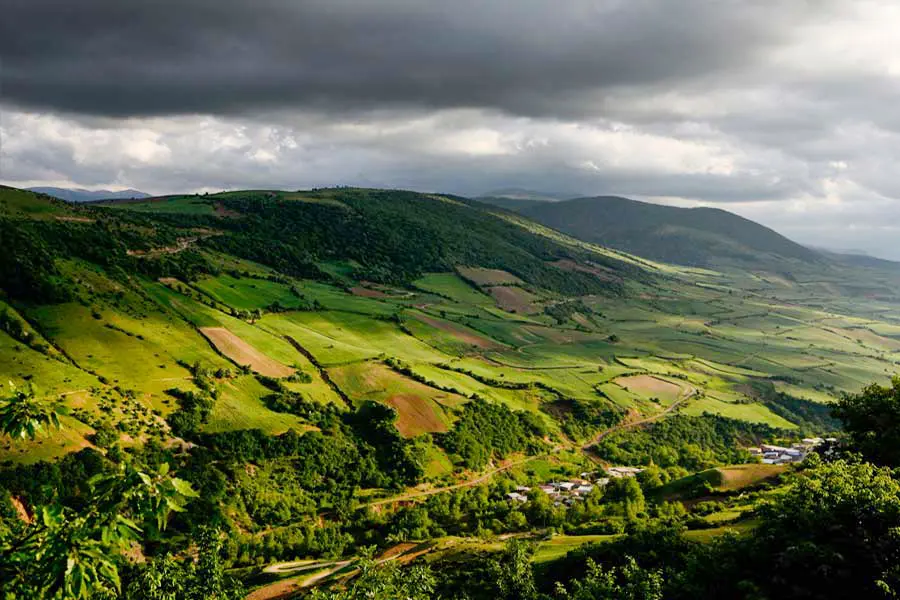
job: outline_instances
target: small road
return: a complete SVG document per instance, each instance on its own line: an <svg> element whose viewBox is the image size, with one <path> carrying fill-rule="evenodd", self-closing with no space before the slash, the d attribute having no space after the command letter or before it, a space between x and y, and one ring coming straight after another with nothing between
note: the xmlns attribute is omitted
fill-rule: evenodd
<svg viewBox="0 0 900 600"><path fill-rule="evenodd" d="M480 485L498 474L537 459L543 458L560 451L563 447L557 446L551 452L519 459L497 467L467 481L447 486L428 490L409 492L402 495L361 504L359 507L376 506L417 499L455 490ZM585 452L605 438L614 433L658 420L670 414L698 393L697 388L691 387L685 391L679 399L661 412L638 420L621 423L600 432L590 441L580 448Z"/></svg>
<svg viewBox="0 0 900 600"><path fill-rule="evenodd" d="M671 413L697 394L698 390L692 387L684 392L679 399L661 412L638 420L620 423L612 427L600 432L590 441L582 446L582 451L587 452L594 446L607 437L617 432L632 428L661 419Z"/></svg>
<svg viewBox="0 0 900 600"><path fill-rule="evenodd" d="M490 470L473 479L444 487L406 493L402 495L370 502L359 505L361 507L375 506L411 500L430 496L459 489L476 486L486 482L497 474L538 459L546 457L554 453L559 451L562 447L556 447L551 452L543 454L531 456L513 461Z"/></svg>

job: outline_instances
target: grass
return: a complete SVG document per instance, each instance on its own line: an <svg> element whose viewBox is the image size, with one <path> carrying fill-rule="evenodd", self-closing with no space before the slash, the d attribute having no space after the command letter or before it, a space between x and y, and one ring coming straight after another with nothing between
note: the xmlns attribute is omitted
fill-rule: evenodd
<svg viewBox="0 0 900 600"><path fill-rule="evenodd" d="M236 278L229 275L223 275L216 277L207 277L196 282L192 285L201 290L219 302L233 308L240 310L249 310L265 308L277 302L283 307L293 307L302 306L302 302L291 290L290 285L254 278Z"/></svg>
<svg viewBox="0 0 900 600"><path fill-rule="evenodd" d="M704 543L708 543L723 535L730 534L744 534L756 527L756 522L752 520L744 520L724 526L716 528L692 530L685 532L684 535L688 540Z"/></svg>
<svg viewBox="0 0 900 600"><path fill-rule="evenodd" d="M139 212L160 213L169 213L191 215L215 215L214 200L204 196L187 195L189 196L170 196L137 201L117 202L111 202L101 203L101 205L112 208Z"/></svg>
<svg viewBox="0 0 900 600"><path fill-rule="evenodd" d="M476 306L493 304L492 299L464 281L454 273L430 273L413 282L414 287L435 294L446 297L458 303Z"/></svg>
<svg viewBox="0 0 900 600"><path fill-rule="evenodd" d="M653 492L655 497L670 499L688 499L698 494L702 496L710 492L734 492L755 487L784 473L787 469L785 465L747 464L722 467L710 469L675 480L668 483Z"/></svg>
<svg viewBox="0 0 900 600"><path fill-rule="evenodd" d="M0 386L5 387L8 381L18 385L35 381L42 395L52 396L102 385L96 377L77 368L69 363L60 361L38 352L27 346L9 337L6 333L0 332Z"/></svg>
<svg viewBox="0 0 900 600"><path fill-rule="evenodd" d="M91 388L110 389L99 380L139 391L139 398L165 413L173 405L161 403L163 389L188 382L189 373L178 362L231 366L196 329L223 327L268 359L311 375L311 384L289 383L289 387L318 402L341 402L310 361L284 338L291 337L332 373L352 399L369 398L399 405L406 434L449 426L452 419L446 408L474 395L537 414L551 394L536 387L517 391L493 387L467 375L437 368L442 362L499 381L544 385L570 398L599 399L604 396L623 408L651 411L676 400L689 384L702 392L682 409L687 414L709 413L786 428L794 426L759 403L745 403L742 388L755 380L781 376L775 384L778 391L827 403L840 391L854 391L872 381L886 382L900 359L900 315L892 304L864 297L851 301L836 294L833 281L788 282L773 276L724 273L635 262L670 275L666 285L629 282L625 297L590 297L582 300L596 312L589 319L559 327L546 315L504 312L478 285L501 297L501 306L522 311L538 310L556 297L539 289L528 289L511 273L467 265L455 273L425 273L407 292L354 280L358 266L347 262L321 264L339 285L289 279L281 283L264 279L274 274L268 267L218 253L203 251L225 274L192 282L142 282L138 288L74 260L60 261L60 270L76 280L80 302L41 307L12 306L61 352L57 361L0 334L0 377L20 382L33 379L49 396ZM264 408L257 385L250 379L229 391L210 428L259 427L271 432L299 424ZM212 214L217 197L182 196L144 202L114 204L118 209ZM0 190L4 210L52 218L72 212L54 202L26 202L18 195ZM253 325L230 316L230 310L264 309L275 302L288 307L301 303L293 286L306 302L317 301L325 310L268 313ZM460 392L452 395L396 375L379 363L386 357L400 358L425 379ZM339 288L366 285L386 292L383 297L361 297ZM588 247L563 236L558 239L575 248ZM234 277L233 271L254 273L254 277ZM79 401L91 409L90 392ZM434 474L446 467L435 460Z"/></svg>
<svg viewBox="0 0 900 600"><path fill-rule="evenodd" d="M190 373L177 362L182 361L191 364L198 361L214 367L228 365L197 332L186 324L161 313L147 312L140 318L107 308L93 310L78 304L70 303L38 307L28 310L28 317L39 323L41 328L66 354L74 359L81 369L96 373L111 383L158 397L169 386L171 381L189 377Z"/></svg>
<svg viewBox="0 0 900 600"><path fill-rule="evenodd" d="M383 356L393 356L409 362L442 362L448 360L450 356L403 332L395 323L360 314L331 311L322 312L294 313L267 316L260 322L263 328L294 337L324 364L331 365Z"/></svg>
<svg viewBox="0 0 900 600"><path fill-rule="evenodd" d="M778 428L795 429L796 425L774 413L762 404L755 403L747 404L730 403L715 398L709 395L692 399L683 410L684 414L691 415L701 415L705 413L711 413L735 419L758 423L764 423Z"/></svg>
<svg viewBox="0 0 900 600"><path fill-rule="evenodd" d="M53 460L72 452L76 452L91 445L85 437L95 432L90 427L70 417L64 415L60 417L61 429L57 430L52 430L34 440L14 440L7 438L0 438L0 462L9 461L19 464L30 464L41 461Z"/></svg>
<svg viewBox="0 0 900 600"><path fill-rule="evenodd" d="M290 429L301 431L311 428L295 415L274 412L267 408L262 399L273 392L263 386L252 376L241 376L220 386L220 395L214 405L209 421L204 427L204 431L209 433L246 429L259 429L271 435L278 435Z"/></svg>
<svg viewBox="0 0 900 600"><path fill-rule="evenodd" d="M329 369L329 373L338 386L351 398L361 400L372 400L385 403L395 408L398 413L397 428L406 436L410 437L428 432L446 431L452 419L445 408L459 406L468 400L462 396L434 389L395 372L381 362L369 361Z"/></svg>
<svg viewBox="0 0 900 600"><path fill-rule="evenodd" d="M65 204L46 196L22 190L0 186L0 213L14 217L25 217L31 219L53 218L59 216L70 216L74 211Z"/></svg>
<svg viewBox="0 0 900 600"><path fill-rule="evenodd" d="M540 542L533 558L534 563L545 563L561 558L571 551L588 544L599 544L612 542L620 538L620 535L555 535L549 540Z"/></svg>

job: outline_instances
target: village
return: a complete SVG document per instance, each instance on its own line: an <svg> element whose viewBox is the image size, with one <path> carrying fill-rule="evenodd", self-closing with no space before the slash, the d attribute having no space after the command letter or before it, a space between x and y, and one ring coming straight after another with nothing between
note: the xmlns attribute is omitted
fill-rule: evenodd
<svg viewBox="0 0 900 600"><path fill-rule="evenodd" d="M536 487L520 486L506 496L511 502L528 502L528 494L534 489L539 489L553 499L555 506L570 506L586 497L597 487L604 487L613 478L634 477L643 470L641 467L614 466L606 468L603 474L585 472L580 474L579 478L547 483ZM837 438L805 438L789 447L768 444L747 448L748 452L763 464L778 465L802 462L811 451L824 445L835 443Z"/></svg>
<svg viewBox="0 0 900 600"><path fill-rule="evenodd" d="M591 493L595 487L602 487L608 484L610 480L615 478L634 477L644 469L633 467L616 466L605 468L605 476L599 477L597 473L581 473L578 479L548 483L536 487L552 498L555 506L570 506L574 503L583 499ZM516 490L507 494L507 498L516 502L528 502L528 494L533 488L526 486L518 486Z"/></svg>
<svg viewBox="0 0 900 600"><path fill-rule="evenodd" d="M796 463L802 462L811 451L827 443L830 444L838 441L834 438L805 438L800 442L792 444L791 447L784 447L775 445L763 444L758 447L752 447L747 449L750 454L760 459L763 464L775 464L773 465Z"/></svg>

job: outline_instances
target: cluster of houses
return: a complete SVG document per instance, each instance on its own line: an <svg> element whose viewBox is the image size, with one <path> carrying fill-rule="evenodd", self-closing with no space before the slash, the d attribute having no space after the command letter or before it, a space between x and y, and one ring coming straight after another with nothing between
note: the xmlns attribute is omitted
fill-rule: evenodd
<svg viewBox="0 0 900 600"><path fill-rule="evenodd" d="M774 445L764 444L758 447L747 448L750 454L760 458L763 464L786 464L802 462L812 450L826 443L836 442L836 439L830 438L825 439L816 437L817 438L805 438L800 442L792 444L791 447L785 447Z"/></svg>
<svg viewBox="0 0 900 600"><path fill-rule="evenodd" d="M538 488L552 498L555 506L570 505L588 496L595 487L602 487L608 484L612 478L634 477L644 469L632 467L608 467L604 476L599 476L595 473L581 473L580 478L566 481L554 482L538 486ZM532 488L525 486L518 486L515 491L507 494L508 499L518 502L527 502L528 494Z"/></svg>

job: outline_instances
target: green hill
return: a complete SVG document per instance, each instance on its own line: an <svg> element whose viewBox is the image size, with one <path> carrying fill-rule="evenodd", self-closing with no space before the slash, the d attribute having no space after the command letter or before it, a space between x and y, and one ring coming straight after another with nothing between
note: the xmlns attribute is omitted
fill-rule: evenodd
<svg viewBox="0 0 900 600"><path fill-rule="evenodd" d="M533 414L553 433L584 441L626 410L652 415L690 398L684 410L694 415L709 413L784 429L819 427L817 404L864 381L884 379L900 346L900 328L878 304L842 294L842 286L880 298L896 295L897 284L888 275L848 280L845 273L821 272L807 282L771 276L682 269L589 244L479 202L451 196L392 190L328 189L293 192L256 190L71 205L34 192L5 188L0 190L0 326L0 377L17 383L36 382L47 396L58 399L82 433L48 448L16 443L0 449L0 460L28 461L96 443L93 432L117 430L101 442L131 445L255 428L271 434L316 428L316 421L278 395L286 394L351 412L371 400L394 409L397 429L406 436L451 431L463 407L474 398ZM435 449L435 464L447 472L446 449ZM753 391L764 384L769 391L763 398Z"/></svg>
<svg viewBox="0 0 900 600"><path fill-rule="evenodd" d="M613 196L582 198L558 202L535 202L517 205L504 202L504 206L548 226L583 240L604 245L647 258L684 265L697 266L735 265L751 268L770 267L772 263L786 260L807 263L821 263L825 260L817 253L791 241L770 229L726 211L713 208L680 208L641 202Z"/></svg>
<svg viewBox="0 0 900 600"><path fill-rule="evenodd" d="M253 190L74 205L21 189L0 190L0 379L35 387L38 400L58 413L63 428L29 440L0 436L0 543L55 499L75 510L85 508L94 476L139 466L164 481L168 466L201 493L182 514L170 516L168 532L147 532L146 556L187 555L205 525L228 534L222 556L230 572L271 583L261 565L306 558L356 557L365 546L413 548L418 540L465 539L490 546L490 535L518 535L554 527L613 543L631 517L643 519L658 509L629 504L627 486L607 499L598 487L581 505L510 500L512 489L578 477L597 468L591 457L622 465L656 465L669 480L747 460L746 445L828 432L828 405L843 392L888 380L900 358L897 276L888 271L805 263L807 276L789 279L774 272L688 268L647 259L580 240L511 212L459 197L392 190L325 189L296 192ZM764 474L757 466L716 470L718 486L738 488ZM710 538L727 530L703 530Z"/></svg>

